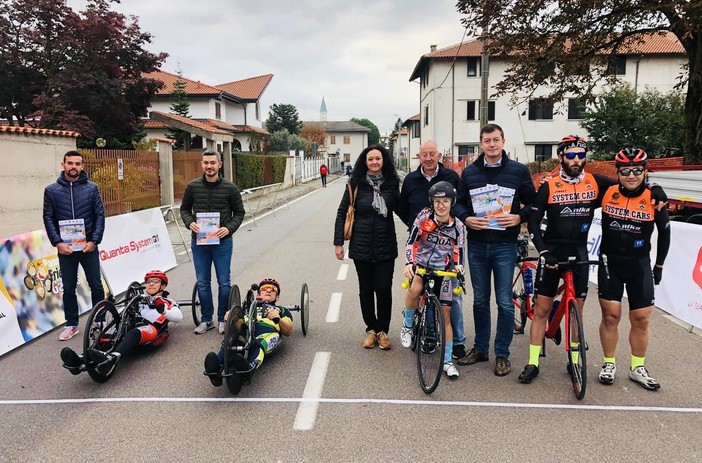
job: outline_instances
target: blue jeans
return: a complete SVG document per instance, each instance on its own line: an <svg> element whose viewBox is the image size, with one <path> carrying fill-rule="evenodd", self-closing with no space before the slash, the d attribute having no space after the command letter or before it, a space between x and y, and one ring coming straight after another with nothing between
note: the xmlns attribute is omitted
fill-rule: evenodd
<svg viewBox="0 0 702 463"><path fill-rule="evenodd" d="M450 319L453 332L453 343L454 347L458 345L465 345L466 338L464 333L462 303L462 295L459 295L452 300L450 315Z"/></svg>
<svg viewBox="0 0 702 463"><path fill-rule="evenodd" d="M230 268L233 249L233 238L221 240L219 245L197 245L195 240L191 240L191 246L199 296L201 306L202 322L208 322L213 321L214 306L211 285L211 269L214 264L218 286L218 321L223 322L231 289Z"/></svg>
<svg viewBox="0 0 702 463"><path fill-rule="evenodd" d="M488 353L491 329L490 290L491 275L494 275L494 282L498 312L496 334L494 348L496 357L509 358L509 349L513 338L514 308L511 289L517 255L517 243L491 243L471 241L468 244L468 252L469 268L474 297L473 311L475 328L475 335L474 348L479 352Z"/></svg>
<svg viewBox="0 0 702 463"><path fill-rule="evenodd" d="M100 268L99 251L96 246L95 251L86 253L79 251L75 251L69 255L58 254L59 265L63 287L63 305L66 322L66 326L79 326L79 310L76 293L78 276L78 266L81 265L86 276L87 281L91 291L91 298L93 306L105 298L101 277Z"/></svg>

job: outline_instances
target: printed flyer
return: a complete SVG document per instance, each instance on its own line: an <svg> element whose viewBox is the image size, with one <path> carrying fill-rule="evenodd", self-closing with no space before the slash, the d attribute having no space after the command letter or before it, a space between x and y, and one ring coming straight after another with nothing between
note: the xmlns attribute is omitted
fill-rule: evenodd
<svg viewBox="0 0 702 463"><path fill-rule="evenodd" d="M495 230L505 230L505 227L501 226L494 217L509 213L511 209L514 196L515 190L511 188L498 186L499 185L489 184L484 187L473 189L469 191L475 215L478 217L487 217L489 220L489 228Z"/></svg>
<svg viewBox="0 0 702 463"><path fill-rule="evenodd" d="M215 235L220 226L219 213L197 213L196 216L197 223L200 229L197 235L197 239L196 241L198 245L212 245L220 243L220 239Z"/></svg>
<svg viewBox="0 0 702 463"><path fill-rule="evenodd" d="M82 251L87 243L86 233L84 221L83 219L76 219L72 220L63 220L59 221L60 236L64 242L70 246L73 251Z"/></svg>

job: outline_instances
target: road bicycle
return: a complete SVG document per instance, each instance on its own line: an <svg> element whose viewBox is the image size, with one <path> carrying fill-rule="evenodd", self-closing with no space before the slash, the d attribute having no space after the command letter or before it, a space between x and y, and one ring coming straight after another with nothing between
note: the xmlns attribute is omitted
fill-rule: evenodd
<svg viewBox="0 0 702 463"><path fill-rule="evenodd" d="M249 352L254 344L259 342L255 336L257 326L260 321L267 316L267 304L256 295L258 284L252 284L246 295L243 305L239 302L233 301L233 305L230 305L230 313L227 319L223 343L224 349L224 370L221 376L225 381L229 390L232 394L238 394L242 385L249 385L257 365L243 370L237 370L234 358L239 353L244 359L248 359ZM300 304L280 306L292 312L300 312L300 320L303 336L307 335L308 329L310 306L309 290L307 284L303 282L300 292ZM278 323L279 319L273 319L274 323Z"/></svg>
<svg viewBox="0 0 702 463"><path fill-rule="evenodd" d="M416 274L423 277L424 285L419 300L417 310L414 311L414 315L411 350L416 352L416 362L420 386L427 395L433 393L440 381L443 368L446 344L445 321L440 301L434 292L435 277L458 278L460 285L452 291L456 294L461 294L464 290L464 280L462 275L456 272L418 268ZM408 289L411 281L408 279L402 284L403 288Z"/></svg>
<svg viewBox="0 0 702 463"><path fill-rule="evenodd" d="M525 236L518 236L518 255L514 275L512 289L512 297L515 309L514 334L524 334L527 319L533 318L534 288L534 279L536 275L538 257L529 257L528 252L528 238Z"/></svg>
<svg viewBox="0 0 702 463"><path fill-rule="evenodd" d="M573 273L579 266L592 265L598 265L600 261L592 260L577 260L574 256L565 261L556 262L564 282L559 290L562 294L560 300L554 299L554 309L548 318L540 356L545 357L546 353L545 338L551 339L560 344L562 333L565 333L565 348L568 358L567 370L571 379L573 391L578 400L582 400L585 396L587 381L587 365L586 358L587 344L585 340L582 319L582 314L575 294ZM544 267L544 260L542 256L539 263L538 282L542 279ZM564 319L564 330L561 332L561 323ZM604 263L606 271L607 269L606 257ZM533 308L530 317L533 318Z"/></svg>

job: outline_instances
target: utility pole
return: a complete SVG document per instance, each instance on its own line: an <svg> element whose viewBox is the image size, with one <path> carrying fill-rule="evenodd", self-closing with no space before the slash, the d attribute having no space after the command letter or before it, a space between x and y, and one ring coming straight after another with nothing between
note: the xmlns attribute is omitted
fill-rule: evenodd
<svg viewBox="0 0 702 463"><path fill-rule="evenodd" d="M481 87L480 110L480 121L481 127L488 123L488 96L489 74L489 56L486 49L489 42L487 36L487 24L483 29L481 42L482 46L481 55Z"/></svg>

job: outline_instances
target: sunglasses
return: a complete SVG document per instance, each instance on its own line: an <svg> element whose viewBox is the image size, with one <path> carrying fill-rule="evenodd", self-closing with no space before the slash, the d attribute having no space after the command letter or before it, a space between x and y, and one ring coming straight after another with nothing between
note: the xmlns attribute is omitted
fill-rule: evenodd
<svg viewBox="0 0 702 463"><path fill-rule="evenodd" d="M563 156L568 160L572 160L576 158L576 155L580 160L585 159L587 153L583 152L564 152Z"/></svg>
<svg viewBox="0 0 702 463"><path fill-rule="evenodd" d="M277 288L273 285L266 284L266 285L261 286L259 289L261 292L266 291L273 291L277 293Z"/></svg>
<svg viewBox="0 0 702 463"><path fill-rule="evenodd" d="M623 176L629 176L632 172L635 176L639 176L643 174L644 170L643 168L639 167L635 168L624 168L619 170L618 173L619 174Z"/></svg>

